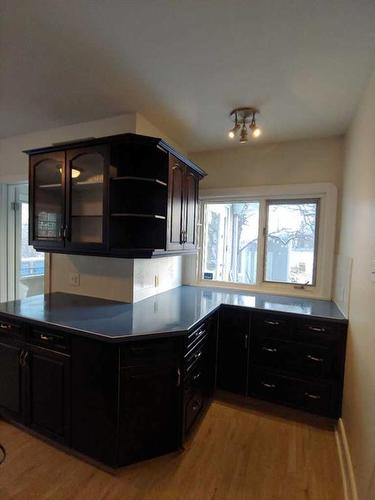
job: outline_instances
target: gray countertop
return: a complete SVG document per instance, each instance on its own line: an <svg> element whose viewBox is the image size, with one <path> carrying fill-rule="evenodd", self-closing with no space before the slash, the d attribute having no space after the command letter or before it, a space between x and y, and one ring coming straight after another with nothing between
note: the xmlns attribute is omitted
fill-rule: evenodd
<svg viewBox="0 0 375 500"><path fill-rule="evenodd" d="M110 341L127 340L147 336L155 336L163 334L174 335L183 334L222 304L249 308L266 311L273 311L343 322L348 322L334 303L330 301L236 291L226 289L189 286L182 286L133 304L63 293L46 294L0 304L0 313L10 317L14 317L45 325L56 326L67 331L78 331L84 334Z"/></svg>

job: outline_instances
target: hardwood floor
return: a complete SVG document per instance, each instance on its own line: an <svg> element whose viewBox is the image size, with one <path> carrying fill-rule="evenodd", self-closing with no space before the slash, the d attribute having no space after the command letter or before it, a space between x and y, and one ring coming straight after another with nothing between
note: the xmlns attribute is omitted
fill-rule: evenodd
<svg viewBox="0 0 375 500"><path fill-rule="evenodd" d="M131 466L115 473L105 472L79 459L69 455L7 423L0 421L0 442L5 446L7 453L6 461L0 467L0 499L32 500L36 499L71 500L225 500L343 500L343 494L338 457L332 425L287 410L263 409L262 405L243 408L227 402L216 401L212 405L195 435L190 439L184 452L173 454Z"/></svg>

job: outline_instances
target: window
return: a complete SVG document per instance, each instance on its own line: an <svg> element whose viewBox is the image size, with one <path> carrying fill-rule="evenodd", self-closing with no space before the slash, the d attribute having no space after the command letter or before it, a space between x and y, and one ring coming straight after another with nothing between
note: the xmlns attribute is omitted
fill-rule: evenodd
<svg viewBox="0 0 375 500"><path fill-rule="evenodd" d="M203 268L203 279L250 284L256 283L258 246L259 220L259 202L247 202L206 204L205 209Z"/></svg>
<svg viewBox="0 0 375 500"><path fill-rule="evenodd" d="M315 285L317 226L319 200L277 200L267 202L267 208L265 264L264 280L273 282Z"/></svg>
<svg viewBox="0 0 375 500"><path fill-rule="evenodd" d="M29 222L28 199L28 187L26 184L8 185L8 232L7 237L8 273L7 296L8 300L19 299L43 293L44 291L44 271L45 257L44 253L38 252L28 244Z"/></svg>
<svg viewBox="0 0 375 500"><path fill-rule="evenodd" d="M203 207L202 252L200 263L200 271L201 279L222 282L250 285L266 286L274 288L278 285L300 286L301 285L316 286L317 272L318 239L320 204L320 198L276 199L261 198L257 200L242 201L204 202Z"/></svg>

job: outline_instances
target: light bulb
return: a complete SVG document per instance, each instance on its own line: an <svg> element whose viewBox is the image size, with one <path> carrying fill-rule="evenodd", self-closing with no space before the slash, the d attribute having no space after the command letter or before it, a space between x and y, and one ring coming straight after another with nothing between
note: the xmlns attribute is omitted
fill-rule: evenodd
<svg viewBox="0 0 375 500"><path fill-rule="evenodd" d="M73 168L71 170L71 178L77 178L81 175L81 171L77 169ZM60 174L62 174L62 167L61 167L58 169Z"/></svg>
<svg viewBox="0 0 375 500"><path fill-rule="evenodd" d="M261 134L262 133L260 128L258 127L257 127L252 130L252 137L254 138L258 138Z"/></svg>
<svg viewBox="0 0 375 500"><path fill-rule="evenodd" d="M230 130L228 134L229 138L233 139L235 136L235 134L233 130Z"/></svg>

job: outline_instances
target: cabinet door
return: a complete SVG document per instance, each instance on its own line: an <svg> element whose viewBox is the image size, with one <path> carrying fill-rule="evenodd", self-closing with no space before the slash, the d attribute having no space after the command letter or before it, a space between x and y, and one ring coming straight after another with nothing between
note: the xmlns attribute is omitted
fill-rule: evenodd
<svg viewBox="0 0 375 500"><path fill-rule="evenodd" d="M235 308L224 307L220 310L219 317L218 354L217 369L217 388L245 395L247 390L248 357L249 335L250 319L248 311Z"/></svg>
<svg viewBox="0 0 375 500"><path fill-rule="evenodd" d="M70 424L70 357L66 355L60 354L43 349L33 348L27 351L25 362L28 373L28 413L29 425L37 431L54 439L65 443L69 443Z"/></svg>
<svg viewBox="0 0 375 500"><path fill-rule="evenodd" d="M168 219L167 242L167 250L179 250L183 249L183 234L182 234L184 223L183 219L184 213L183 209L184 199L185 168L181 162L174 157L170 155L169 168L169 196Z"/></svg>
<svg viewBox="0 0 375 500"><path fill-rule="evenodd" d="M66 247L79 250L106 250L107 238L107 222L108 216L107 203L109 156L109 149L105 145L68 151L66 162L66 179L68 196L67 201L67 234Z"/></svg>
<svg viewBox="0 0 375 500"><path fill-rule="evenodd" d="M179 377L177 371L177 367L172 364L166 363L162 365L156 365L122 368L120 378L120 424L119 447L119 466L177 450L180 442L179 395Z"/></svg>
<svg viewBox="0 0 375 500"><path fill-rule="evenodd" d="M196 246L196 223L197 215L198 193L199 179L195 174L188 169L186 169L184 188L184 227L183 232L184 249L194 249Z"/></svg>
<svg viewBox="0 0 375 500"><path fill-rule="evenodd" d="M21 350L18 346L0 342L0 365L1 369L0 386L0 408L10 412L13 416L20 416L22 412L22 402L21 398L22 392L22 373L20 363L20 358Z"/></svg>
<svg viewBox="0 0 375 500"><path fill-rule="evenodd" d="M64 248L64 234L65 220L64 216L65 208L65 152L54 152L47 154L35 155L30 158L30 191L29 195L30 207L30 232L29 236L30 244L47 249Z"/></svg>

